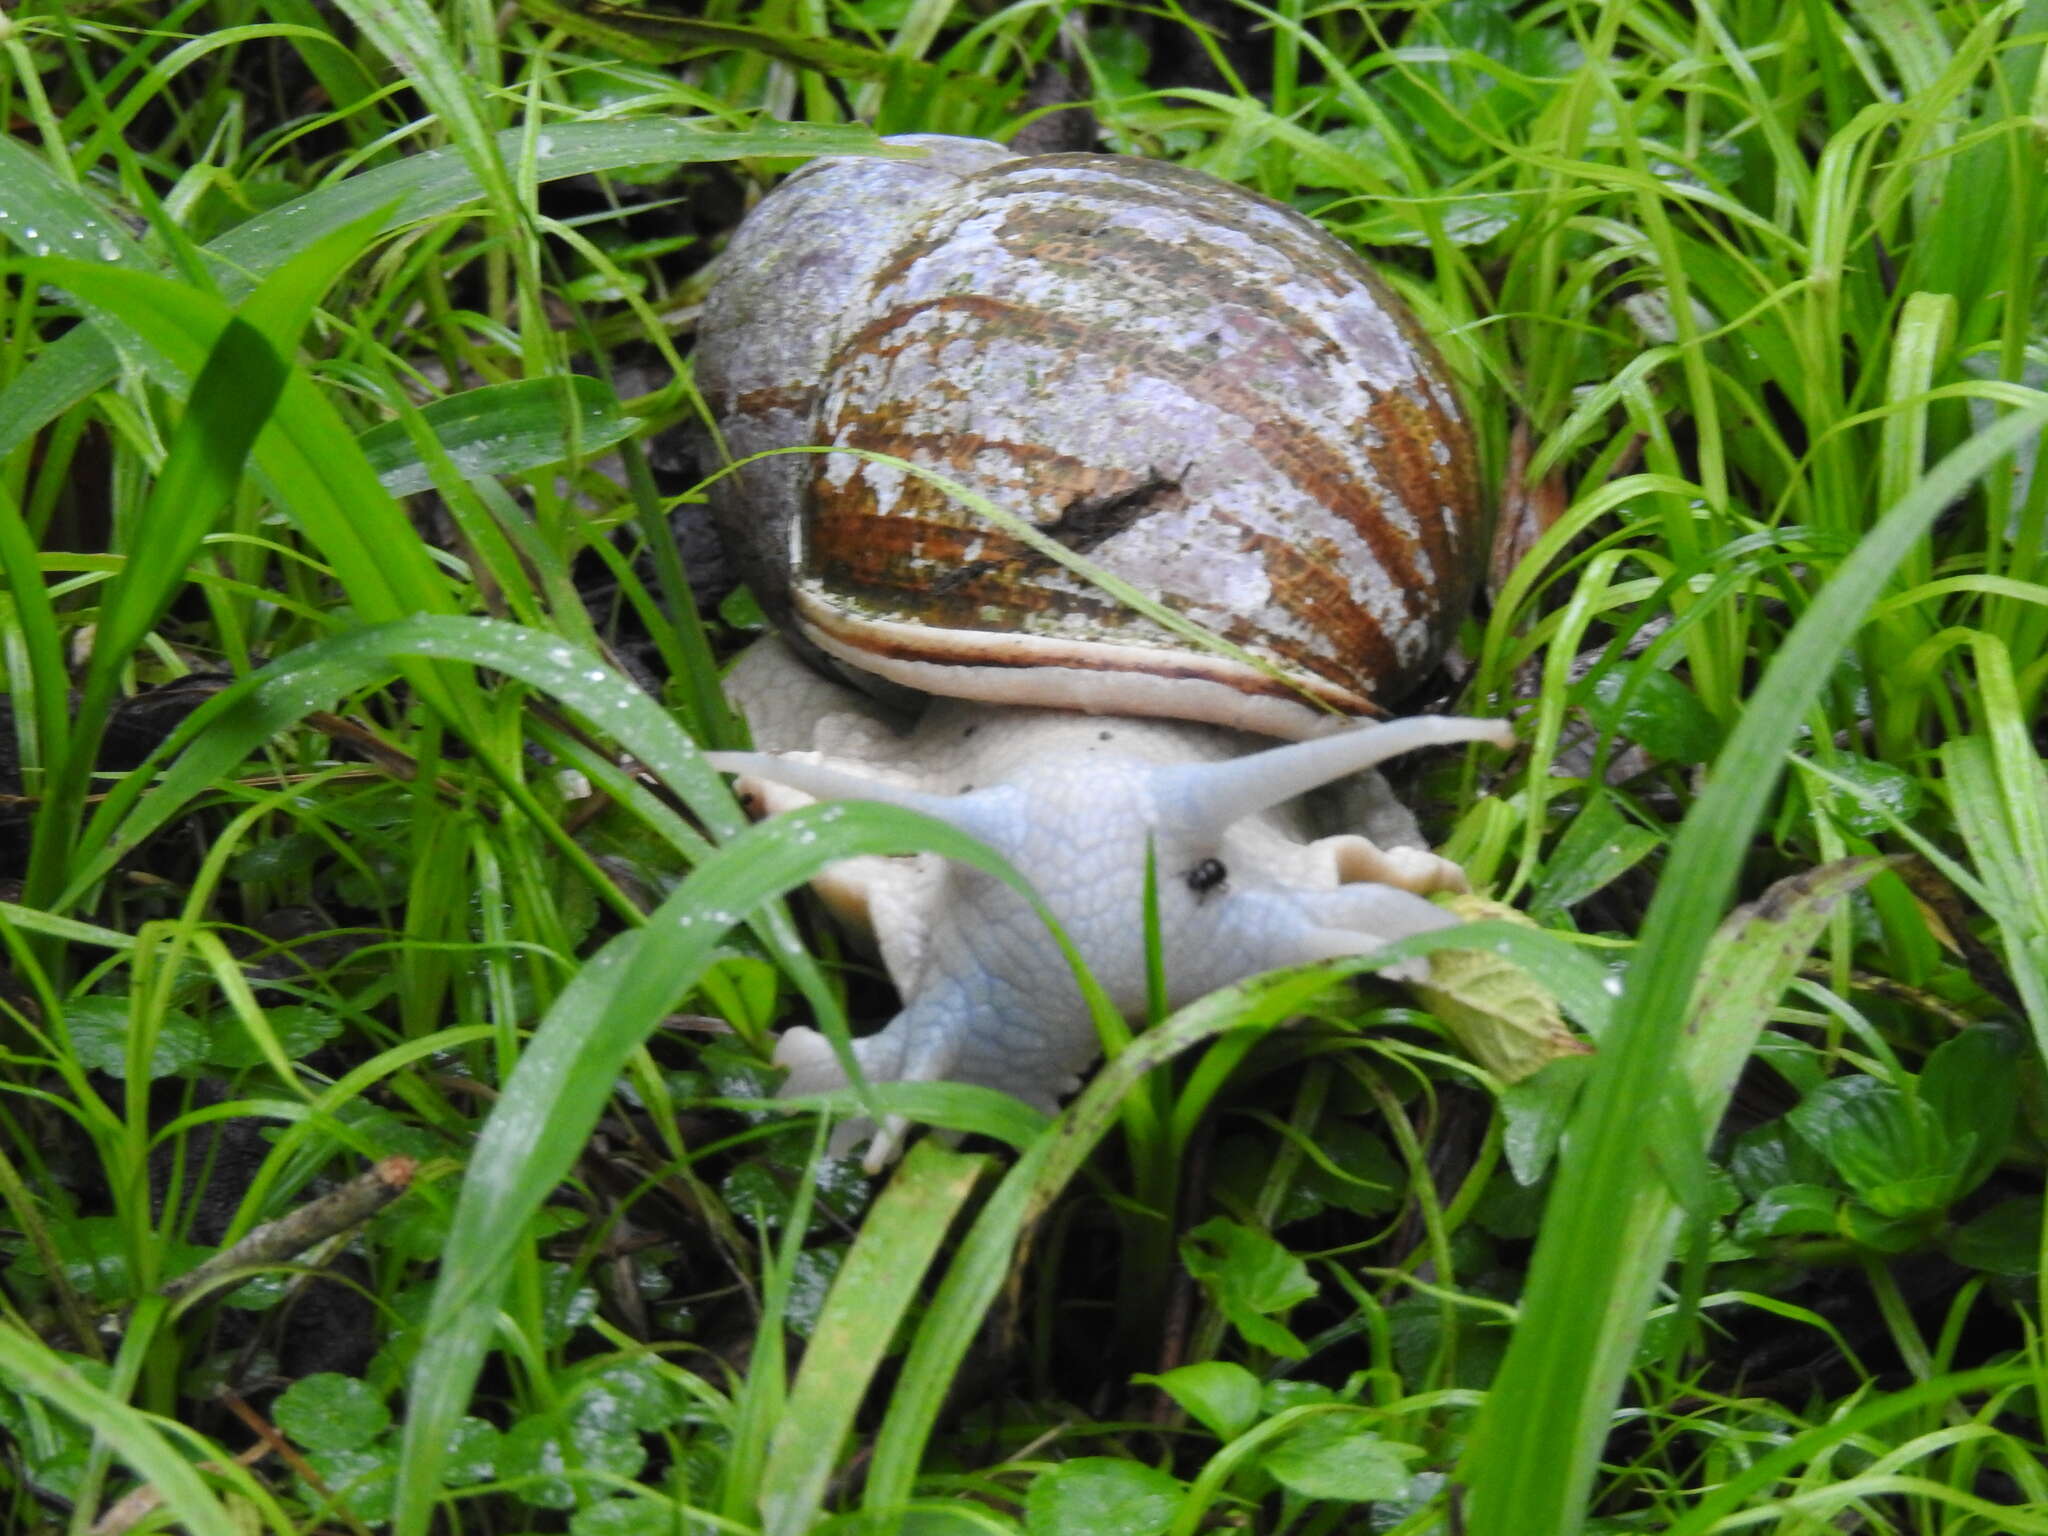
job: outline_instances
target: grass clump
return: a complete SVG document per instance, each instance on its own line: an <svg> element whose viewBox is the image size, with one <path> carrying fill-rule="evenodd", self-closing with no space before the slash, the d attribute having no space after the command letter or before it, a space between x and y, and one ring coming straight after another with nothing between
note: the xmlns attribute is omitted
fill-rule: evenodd
<svg viewBox="0 0 2048 1536"><path fill-rule="evenodd" d="M1138 10L723 0L663 19L563 5L108 3L15 6L1 35L0 558L9 751L0 805L1 1524L19 1529L699 1531L1706 1531L2000 1533L2048 1529L2040 1412L2048 921L2040 721L2048 632L2043 129L2048 3L1439 4ZM1012 135L1076 111L1046 97L1055 67L1112 147L1187 161L1303 209L1376 256L1462 375L1502 512L1493 579L1438 695L1517 718L1527 747L1505 772L1446 768L1416 789L1474 883L1535 920L1472 930L1539 973L1600 1051L1508 1085L1451 1048L1443 1025L1396 993L1332 986L1350 966L1254 980L1141 1031L1050 1130L1006 1099L951 1088L904 1098L915 1116L984 1134L959 1151L924 1141L878 1189L823 1152L814 1121L766 1112L772 1025L884 1012L875 983L788 894L833 856L923 848L988 859L932 822L875 807L750 830L696 749L735 741L716 673L756 623L696 534L689 331L715 253L759 185L815 153L875 150L877 130Z"/></svg>

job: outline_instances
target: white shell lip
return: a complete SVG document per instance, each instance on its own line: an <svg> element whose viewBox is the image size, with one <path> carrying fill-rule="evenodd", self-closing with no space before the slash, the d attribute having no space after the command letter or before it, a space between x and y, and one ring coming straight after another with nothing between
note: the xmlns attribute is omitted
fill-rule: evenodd
<svg viewBox="0 0 2048 1536"><path fill-rule="evenodd" d="M1300 685L1307 697L1276 695L1272 676L1229 657L1099 641L1064 641L1041 635L931 628L917 623L853 617L801 584L792 591L794 618L804 639L842 663L927 694L1006 705L1153 717L1204 723L1287 740L1305 740L1356 724L1357 717L1375 713L1369 702L1324 683Z"/></svg>

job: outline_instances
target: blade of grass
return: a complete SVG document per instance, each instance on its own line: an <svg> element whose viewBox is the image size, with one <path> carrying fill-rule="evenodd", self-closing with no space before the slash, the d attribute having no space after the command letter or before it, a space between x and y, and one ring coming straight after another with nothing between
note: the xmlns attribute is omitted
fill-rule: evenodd
<svg viewBox="0 0 2048 1536"><path fill-rule="evenodd" d="M1861 1437L1890 1420L1918 1410L1939 1408L1976 1393L1998 1393L2033 1382L2033 1366L2023 1363L1960 1372L1886 1393L1806 1430L1742 1466L1665 1531L1665 1536L1707 1536L1710 1531L1729 1529L1724 1522L1761 1502L1767 1490L1802 1467L1823 1462L1826 1451Z"/></svg>
<svg viewBox="0 0 2048 1536"><path fill-rule="evenodd" d="M61 634L34 537L11 497L0 489L0 572L5 578L20 650L9 657L8 682L19 746L25 750L32 741L35 751L22 750L20 766L24 771L23 791L29 795L44 793L48 786L47 766L67 755L72 719L69 701L70 680Z"/></svg>
<svg viewBox="0 0 2048 1536"><path fill-rule="evenodd" d="M456 467L466 476L481 477L518 473L580 457L589 459L633 433L637 423L623 412L611 387L589 376L573 375L566 378L532 379L483 386L435 400L420 408L420 415ZM401 420L373 426L358 441L386 491L403 496L430 488L434 479Z"/></svg>
<svg viewBox="0 0 2048 1536"><path fill-rule="evenodd" d="M599 43L623 56L668 63L710 49L734 49L758 54L835 78L902 82L909 88L936 96L955 95L986 103L993 98L999 87L979 75L952 74L920 58L876 50L829 37L812 37L780 30L706 20L686 20L674 15L610 4L595 13L549 0L527 0L528 7L565 31Z"/></svg>
<svg viewBox="0 0 2048 1536"><path fill-rule="evenodd" d="M281 392L287 369L267 336L237 315L227 322L199 371L190 405L171 439L169 453L137 529L148 545L131 551L105 592L84 688L62 751L49 758L50 773L37 819L24 887L24 901L32 907L49 904L66 878L74 852L77 828L108 713L128 659L183 587L187 563L240 482L244 462Z"/></svg>
<svg viewBox="0 0 2048 1536"><path fill-rule="evenodd" d="M987 1156L956 1153L927 1140L916 1144L864 1220L860 1234L845 1257L812 1333L760 1481L759 1507L766 1536L799 1536L811 1530L856 1412L944 1236L987 1165Z"/></svg>
<svg viewBox="0 0 2048 1536"><path fill-rule="evenodd" d="M1598 1455L1664 1254L1625 1254L1612 1240L1612 1213L1633 1208L1664 1175L1644 1153L1640 1106L1683 1091L1683 1021L1709 940L1734 888L1737 872L1784 766L1782 754L1831 674L1835 658L1874 602L1893 569L1941 511L2048 417L2046 406L2002 420L1943 459L1871 530L1787 636L1715 764L1710 783L1679 831L1628 972L1622 1007L1598 1057L1575 1116L1525 1290L1521 1317L1476 1429L1464 1472L1474 1529L1568 1536L1579 1528ZM1693 1099L1694 1117L1711 1125L1723 1102ZM1662 1156L1697 1158L1697 1149L1666 1146Z"/></svg>
<svg viewBox="0 0 2048 1536"><path fill-rule="evenodd" d="M1955 818L1980 879L1986 910L1995 920L2008 967L2044 1061L2048 1059L2048 887L2044 887L2043 871L2048 869L2048 828L2042 807L2048 803L2048 773L2031 743L2025 713L2019 709L2009 655L1994 637L1978 635L1971 647L1982 733L1945 742L1940 752L1947 792Z"/></svg>
<svg viewBox="0 0 2048 1536"><path fill-rule="evenodd" d="M319 298L360 254L375 233L374 217L334 230L287 262L226 321L194 380L188 408L171 438L165 463L136 524L137 542L103 592L90 662L63 752L49 758L52 773L36 825L25 885L27 905L46 905L60 889L73 859L79 817L109 710L129 659L182 591L193 554L240 483L247 458L282 394L290 356Z"/></svg>
<svg viewBox="0 0 2048 1536"><path fill-rule="evenodd" d="M448 612L452 605L446 586L401 511L379 485L354 444L354 436L309 379L295 370L284 386L275 419L259 441L256 458L275 488L278 501L333 567L351 599L371 622L417 612ZM53 259L38 265L39 274L69 291L137 345L145 362L166 386L187 395L232 312L222 302L165 278Z"/></svg>

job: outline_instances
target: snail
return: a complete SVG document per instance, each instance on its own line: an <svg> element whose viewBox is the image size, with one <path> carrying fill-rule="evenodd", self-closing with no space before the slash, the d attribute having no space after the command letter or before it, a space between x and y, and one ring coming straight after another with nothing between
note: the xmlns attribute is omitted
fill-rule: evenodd
<svg viewBox="0 0 2048 1536"><path fill-rule="evenodd" d="M923 158L817 160L765 198L734 235L701 316L695 375L730 458L802 445L890 454L956 481L1230 646L1201 647L1129 607L926 478L848 451L778 454L741 466L712 487L712 514L780 635L747 651L727 681L761 751L712 753L767 814L815 798L867 798L922 811L982 839L1026 875L1120 1010L1142 1017L1149 984L1142 899L1150 860L1171 1006L1273 967L1359 953L1457 921L1424 895L1464 887L1461 870L1428 850L1371 765L1425 745L1513 741L1505 723L1430 716L1358 726L1431 668L1469 600L1482 530L1470 433L1444 363L1411 314L1353 254L1299 213L1184 167L1110 154L1017 155L984 140L904 136ZM904 1005L886 1028L853 1044L870 1082L951 1080L1003 1089L1050 1113L1099 1052L1097 1032L1063 955L1022 896L980 871L923 856L845 860L817 882L829 905L872 935ZM779 1039L787 1095L844 1086L846 1072L822 1034L796 1026ZM1330 784L1347 830L1318 837L1298 796ZM841 1126L839 1151L871 1132L870 1169L893 1154L903 1123ZM902 707L929 698L906 729Z"/></svg>

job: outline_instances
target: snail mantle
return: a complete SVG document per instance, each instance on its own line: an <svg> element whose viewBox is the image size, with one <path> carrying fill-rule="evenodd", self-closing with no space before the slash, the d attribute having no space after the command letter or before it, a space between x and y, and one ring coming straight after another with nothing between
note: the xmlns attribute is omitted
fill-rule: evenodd
<svg viewBox="0 0 2048 1536"><path fill-rule="evenodd" d="M923 811L989 843L1029 879L1120 1011L1138 1017L1147 1005L1143 897L1149 849L1155 862L1164 967L1172 1006L1275 966L1359 953L1457 920L1423 896L1464 887L1461 871L1429 852L1370 767L1418 746L1513 742L1505 723L1429 717L1332 730L1398 696L1433 663L1469 600L1481 531L1469 431L1442 361L1411 315L1348 250L1293 211L1184 168L1110 155L1017 156L984 141L913 137L926 159L817 161L764 200L734 237L702 317L696 375L731 457L791 446L873 449L943 473L1257 659L1254 665L1188 645L913 474L845 452L758 460L713 487L713 514L781 635L744 655L727 683L762 752L713 754L769 814L816 797L874 799ZM875 1082L949 1080L1000 1088L1050 1112L1098 1053L1096 1029L1063 957L1027 902L992 876L923 856L845 861L819 882L837 912L872 933L904 1006L885 1030L855 1043L861 1072ZM796 1027L780 1041L788 1094L840 1087L846 1076L822 1035ZM1339 830L1314 827L1298 796L1338 785ZM874 1133L868 1167L893 1155L902 1124ZM840 1151L876 1129L841 1127Z"/></svg>

